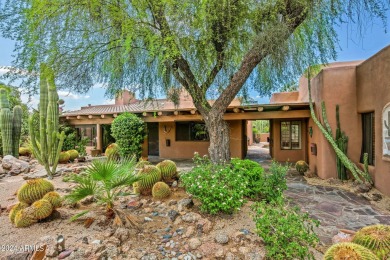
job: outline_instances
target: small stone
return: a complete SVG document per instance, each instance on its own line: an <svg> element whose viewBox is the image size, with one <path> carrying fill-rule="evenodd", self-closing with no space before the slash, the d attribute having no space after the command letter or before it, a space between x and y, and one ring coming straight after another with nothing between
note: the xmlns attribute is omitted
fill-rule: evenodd
<svg viewBox="0 0 390 260"><path fill-rule="evenodd" d="M175 186L176 188L178 184L177 181L174 181L171 186L174 188Z"/></svg>
<svg viewBox="0 0 390 260"><path fill-rule="evenodd" d="M177 201L175 200L170 200L168 203L169 206L172 206L177 204Z"/></svg>
<svg viewBox="0 0 390 260"><path fill-rule="evenodd" d="M142 205L143 204L136 200L132 200L128 202L126 206L128 209L132 209L132 210L140 208Z"/></svg>
<svg viewBox="0 0 390 260"><path fill-rule="evenodd" d="M215 253L215 257L217 258L221 258L224 257L225 253L224 248L219 248Z"/></svg>
<svg viewBox="0 0 390 260"><path fill-rule="evenodd" d="M195 228L194 226L189 226L186 231L185 233L185 237L190 237L194 234Z"/></svg>
<svg viewBox="0 0 390 260"><path fill-rule="evenodd" d="M240 247L239 250L240 253L244 255L246 255L250 252L249 248L245 247Z"/></svg>
<svg viewBox="0 0 390 260"><path fill-rule="evenodd" d="M145 222L149 222L153 221L151 218L147 217L145 217L144 220Z"/></svg>
<svg viewBox="0 0 390 260"><path fill-rule="evenodd" d="M212 227L212 223L207 219L203 219L203 218L199 220L198 219L197 226L198 230L199 230L204 233L208 234L211 231Z"/></svg>
<svg viewBox="0 0 390 260"><path fill-rule="evenodd" d="M198 213L190 212L188 213L187 213L181 217L182 220L186 222L194 222L200 219L201 219L201 217Z"/></svg>
<svg viewBox="0 0 390 260"><path fill-rule="evenodd" d="M229 239L229 237L224 233L218 233L215 237L215 241L220 244L224 244L228 243Z"/></svg>
<svg viewBox="0 0 390 260"><path fill-rule="evenodd" d="M371 191L369 190L373 187L372 186L366 183L362 183L364 184L360 184L357 186L357 190L356 191L360 193L365 193L369 191Z"/></svg>
<svg viewBox="0 0 390 260"><path fill-rule="evenodd" d="M64 259L70 255L71 253L72 255L73 250L66 250L62 252L58 255L58 259Z"/></svg>
<svg viewBox="0 0 390 260"><path fill-rule="evenodd" d="M202 243L198 238L192 238L188 240L188 244L189 246L192 250L196 250Z"/></svg>
<svg viewBox="0 0 390 260"><path fill-rule="evenodd" d="M250 233L250 231L246 229L240 229L241 232L245 235L249 235Z"/></svg>
<svg viewBox="0 0 390 260"><path fill-rule="evenodd" d="M102 241L100 240L95 240L91 242L93 243L91 244L98 244L96 245L101 244L102 244Z"/></svg>
<svg viewBox="0 0 390 260"><path fill-rule="evenodd" d="M147 208L145 208L144 211L145 213L149 213L153 212L153 209L149 207Z"/></svg>
<svg viewBox="0 0 390 260"><path fill-rule="evenodd" d="M379 201L383 198L381 194L377 193L373 193L372 196L372 200L375 201Z"/></svg>
<svg viewBox="0 0 390 260"><path fill-rule="evenodd" d="M163 234L163 239L168 239L172 238L172 235L168 234L164 235Z"/></svg>
<svg viewBox="0 0 390 260"><path fill-rule="evenodd" d="M87 244L88 244L88 238L87 237L83 237L82 239L82 243Z"/></svg>
<svg viewBox="0 0 390 260"><path fill-rule="evenodd" d="M154 212L153 211L152 216L158 216L160 214L158 212Z"/></svg>
<svg viewBox="0 0 390 260"><path fill-rule="evenodd" d="M175 221L177 217L179 214L178 212L174 210L170 210L168 213L168 217L169 217L171 221Z"/></svg>
<svg viewBox="0 0 390 260"><path fill-rule="evenodd" d="M185 210L183 209L188 209L193 207L194 205L194 203L192 199L188 198L184 199L183 199L179 201L178 202L178 210L179 212Z"/></svg>

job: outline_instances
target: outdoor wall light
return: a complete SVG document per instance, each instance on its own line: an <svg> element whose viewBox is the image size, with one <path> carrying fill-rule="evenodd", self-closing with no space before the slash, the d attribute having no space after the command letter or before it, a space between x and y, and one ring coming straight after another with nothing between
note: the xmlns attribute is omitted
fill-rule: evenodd
<svg viewBox="0 0 390 260"><path fill-rule="evenodd" d="M65 239L63 235L59 235L56 240L56 251L60 253L61 252L65 251ZM61 246L61 251L60 249Z"/></svg>
<svg viewBox="0 0 390 260"><path fill-rule="evenodd" d="M311 125L309 128L309 135L311 138L313 134L313 130Z"/></svg>

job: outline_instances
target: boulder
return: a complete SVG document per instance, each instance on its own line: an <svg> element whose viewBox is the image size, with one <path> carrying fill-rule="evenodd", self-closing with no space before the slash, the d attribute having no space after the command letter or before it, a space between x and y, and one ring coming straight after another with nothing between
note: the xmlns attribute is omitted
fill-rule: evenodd
<svg viewBox="0 0 390 260"><path fill-rule="evenodd" d="M2 167L7 174L13 175L17 175L23 173L28 173L30 170L30 164L22 160L20 160L10 155L5 155L2 161Z"/></svg>

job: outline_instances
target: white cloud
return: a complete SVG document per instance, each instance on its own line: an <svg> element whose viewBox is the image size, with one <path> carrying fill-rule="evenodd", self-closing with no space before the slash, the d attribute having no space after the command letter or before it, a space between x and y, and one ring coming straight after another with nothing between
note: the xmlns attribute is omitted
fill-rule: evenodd
<svg viewBox="0 0 390 260"><path fill-rule="evenodd" d="M66 98L78 100L81 99L88 99L91 97L88 95L83 96L81 95L75 94L70 92L62 91L58 91L58 95L61 97Z"/></svg>
<svg viewBox="0 0 390 260"><path fill-rule="evenodd" d="M110 100L105 100L104 103L104 105L115 104L115 99L108 99Z"/></svg>

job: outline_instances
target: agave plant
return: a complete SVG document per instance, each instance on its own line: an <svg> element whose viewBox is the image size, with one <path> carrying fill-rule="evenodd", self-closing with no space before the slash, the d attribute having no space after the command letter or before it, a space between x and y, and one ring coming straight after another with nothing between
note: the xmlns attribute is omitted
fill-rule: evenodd
<svg viewBox="0 0 390 260"><path fill-rule="evenodd" d="M107 217L115 216L114 224L136 226L136 222L134 218L131 217L115 207L115 199L123 193L123 188L131 186L140 179L135 174L136 159L134 157L118 161L110 160L94 160L85 172L85 174L72 176L72 181L78 184L69 195L64 198L73 204L89 196L93 196L98 203L106 206ZM89 212L84 210L83 214L78 214L77 218Z"/></svg>

